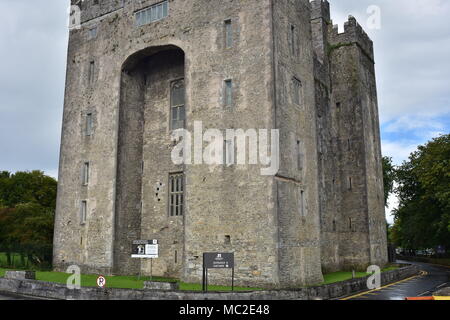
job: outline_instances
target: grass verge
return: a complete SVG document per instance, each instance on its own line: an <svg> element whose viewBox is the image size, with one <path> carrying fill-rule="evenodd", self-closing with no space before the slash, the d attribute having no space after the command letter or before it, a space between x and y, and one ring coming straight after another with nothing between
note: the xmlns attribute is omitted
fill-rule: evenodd
<svg viewBox="0 0 450 320"><path fill-rule="evenodd" d="M352 279L352 272L347 272L339 271L341 272L337 272L326 274L324 276L324 281L322 285L326 284L330 284L338 282L340 282ZM355 278L362 278L367 276L371 274L364 272L355 272ZM384 272L397 269L400 267L394 266L390 266L380 270Z"/></svg>
<svg viewBox="0 0 450 320"><path fill-rule="evenodd" d="M141 277L139 280L137 276L105 276L108 289L109 288L143 289L144 285L144 281L151 281L150 277ZM60 272L44 271L36 271L36 279L40 281L51 282L65 284L70 274ZM175 282L179 282L180 290L185 291L201 291L202 288L201 284L180 282L179 280L175 279L159 277L153 277L152 280L154 281ZM87 275L81 274L81 286L86 287L97 287L96 283L97 275ZM224 286L208 285L208 291L231 291L231 286ZM235 287L235 291L249 291L262 290L257 288ZM3 277L6 271L11 269L0 268L0 277Z"/></svg>
<svg viewBox="0 0 450 320"><path fill-rule="evenodd" d="M141 277L139 280L137 276L105 276L108 288L142 289L144 285L144 281L151 281L150 277ZM36 271L36 278L40 281L51 282L65 284L70 274L60 272L46 271ZM352 272L335 272L324 275L324 281L321 285L336 283L352 279ZM153 277L152 281L179 282L180 290L185 291L201 291L202 287L200 283L186 283L175 279L159 277ZM81 277L81 286L88 287L97 287L96 283L97 275L83 275ZM232 287L226 286L222 286L210 285L208 288L209 291L230 291ZM250 291L263 290L259 288L239 287L235 287L235 291ZM369 274L365 272L356 272L356 278L360 278L368 276ZM397 269L398 267L394 266L389 266L381 270L384 272ZM6 271L11 269L0 268L0 277L3 277Z"/></svg>

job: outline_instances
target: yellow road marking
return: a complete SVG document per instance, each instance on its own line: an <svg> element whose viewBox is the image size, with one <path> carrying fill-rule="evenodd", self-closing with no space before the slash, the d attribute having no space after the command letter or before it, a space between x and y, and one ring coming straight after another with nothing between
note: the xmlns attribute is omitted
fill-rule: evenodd
<svg viewBox="0 0 450 320"><path fill-rule="evenodd" d="M371 290L354 295L340 299L338 300L348 300L356 297L360 297L368 294L374 292L399 284L410 280L419 277L429 274L425 271L420 271L422 272L418 275L417 275L389 284L376 289Z"/></svg>

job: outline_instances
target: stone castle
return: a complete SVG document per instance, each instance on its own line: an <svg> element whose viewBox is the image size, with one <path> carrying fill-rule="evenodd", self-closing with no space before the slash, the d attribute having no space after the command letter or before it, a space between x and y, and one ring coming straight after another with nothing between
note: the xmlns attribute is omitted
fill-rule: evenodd
<svg viewBox="0 0 450 320"><path fill-rule="evenodd" d="M153 261L153 274L197 283L202 280L202 252L235 252L236 285L273 288L292 287L321 283L324 273L340 270L363 269L372 264L383 266L388 262L377 97L374 64L373 43L353 17L349 18L342 33L331 22L329 3L325 0L150 0L72 0L72 6L80 12L80 26L70 31L54 243L54 268L63 272L69 265L78 265L86 273L119 274L150 274L150 260L131 259L132 240L158 239L161 256ZM279 173L269 176L260 175L260 165L176 165L171 161L172 131L181 127L193 132L193 121L202 121L204 128L280 129L280 155ZM229 283L229 270L219 270L210 273L210 283Z"/></svg>

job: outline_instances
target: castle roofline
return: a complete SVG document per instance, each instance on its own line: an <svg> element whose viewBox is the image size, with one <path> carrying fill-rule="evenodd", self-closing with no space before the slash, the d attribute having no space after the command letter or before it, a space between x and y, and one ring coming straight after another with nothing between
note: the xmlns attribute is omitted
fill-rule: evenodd
<svg viewBox="0 0 450 320"><path fill-rule="evenodd" d="M368 55L373 61L374 58L373 42L357 21L356 18L350 15L347 22L344 23L344 32L340 33L339 30L338 25L333 25L330 36L330 45L346 44L353 43L357 43L367 56Z"/></svg>

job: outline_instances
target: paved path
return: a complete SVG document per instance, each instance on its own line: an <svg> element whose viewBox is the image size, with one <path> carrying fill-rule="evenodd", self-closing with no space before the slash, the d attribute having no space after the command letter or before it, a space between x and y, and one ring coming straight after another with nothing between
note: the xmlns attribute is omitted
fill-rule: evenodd
<svg viewBox="0 0 450 320"><path fill-rule="evenodd" d="M421 271L421 274L383 287L379 289L368 291L342 299L343 300L403 300L407 297L431 296L433 292L434 292L445 286L450 286L450 267L446 267L416 262L398 261L396 262L418 265Z"/></svg>

